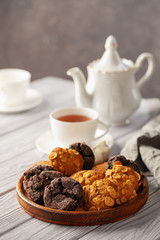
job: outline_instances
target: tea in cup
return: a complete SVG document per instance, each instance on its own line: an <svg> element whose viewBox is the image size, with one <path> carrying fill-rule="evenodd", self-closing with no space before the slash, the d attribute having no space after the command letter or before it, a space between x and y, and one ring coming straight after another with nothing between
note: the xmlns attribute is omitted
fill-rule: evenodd
<svg viewBox="0 0 160 240"><path fill-rule="evenodd" d="M98 112L90 108L84 108L73 107L69 108L65 108L57 109L50 113L49 117L50 119L50 123L52 134L57 146L67 148L71 144L77 142L84 142L89 145L94 141L95 141L105 135L108 131L108 130L107 126L103 123L98 120L99 116ZM95 134L98 126L99 124L103 128L103 132L100 136L96 137Z"/></svg>
<svg viewBox="0 0 160 240"><path fill-rule="evenodd" d="M23 103L26 96L27 91L30 83L31 78L31 74L28 71L20 69L11 68L9 69L0 69L0 104L2 104L8 106L14 106L19 105Z"/></svg>

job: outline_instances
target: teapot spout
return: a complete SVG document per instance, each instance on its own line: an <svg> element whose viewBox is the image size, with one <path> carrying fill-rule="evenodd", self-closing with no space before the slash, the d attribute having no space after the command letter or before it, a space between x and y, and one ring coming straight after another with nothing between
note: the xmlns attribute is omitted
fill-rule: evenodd
<svg viewBox="0 0 160 240"><path fill-rule="evenodd" d="M87 94L86 87L86 81L85 77L83 73L79 68L75 67L73 68L72 68L67 71L67 75L72 77L74 81L75 85L75 97L76 105L79 107L92 107L92 95L88 93Z"/></svg>

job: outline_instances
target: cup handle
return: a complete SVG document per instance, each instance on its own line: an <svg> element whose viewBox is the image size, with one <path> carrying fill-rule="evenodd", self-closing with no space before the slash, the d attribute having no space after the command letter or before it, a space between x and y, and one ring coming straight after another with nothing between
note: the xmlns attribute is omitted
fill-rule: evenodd
<svg viewBox="0 0 160 240"><path fill-rule="evenodd" d="M139 69L142 65L142 62L146 59L148 62L148 67L146 73L137 81L137 85L139 89L140 89L145 82L148 81L152 74L154 69L154 60L152 54L148 53L142 53L137 59L135 64L138 71Z"/></svg>
<svg viewBox="0 0 160 240"><path fill-rule="evenodd" d="M105 137L105 135L108 131L108 126L104 123L102 121L98 120L98 125L102 126L102 128L101 128L103 131L103 133L97 137L94 137L94 141L95 141L103 137L104 135Z"/></svg>

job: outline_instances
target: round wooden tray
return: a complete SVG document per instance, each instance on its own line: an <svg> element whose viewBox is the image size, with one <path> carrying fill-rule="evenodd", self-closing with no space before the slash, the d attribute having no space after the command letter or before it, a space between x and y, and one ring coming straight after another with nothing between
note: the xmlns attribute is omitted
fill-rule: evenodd
<svg viewBox="0 0 160 240"><path fill-rule="evenodd" d="M142 183L143 187L141 192L140 192L136 198L129 202L117 207L98 211L65 211L48 208L35 203L28 198L26 196L23 187L23 175L19 180L16 187L17 194L17 198L20 204L25 211L32 216L41 220L52 223L66 225L75 225L80 226L108 224L107 223L115 222L128 217L132 215L138 211L145 203L147 201L149 190L147 178L144 175Z"/></svg>

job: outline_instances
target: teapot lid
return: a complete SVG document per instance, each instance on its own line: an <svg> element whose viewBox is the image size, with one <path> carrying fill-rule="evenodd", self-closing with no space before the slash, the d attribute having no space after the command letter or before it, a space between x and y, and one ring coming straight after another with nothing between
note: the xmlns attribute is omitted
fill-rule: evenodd
<svg viewBox="0 0 160 240"><path fill-rule="evenodd" d="M93 67L97 69L98 70L110 72L115 71L127 71L133 64L133 62L126 59L121 59L119 54L117 51L117 42L115 37L111 35L106 39L105 46L105 51L100 59L96 61L94 61Z"/></svg>

